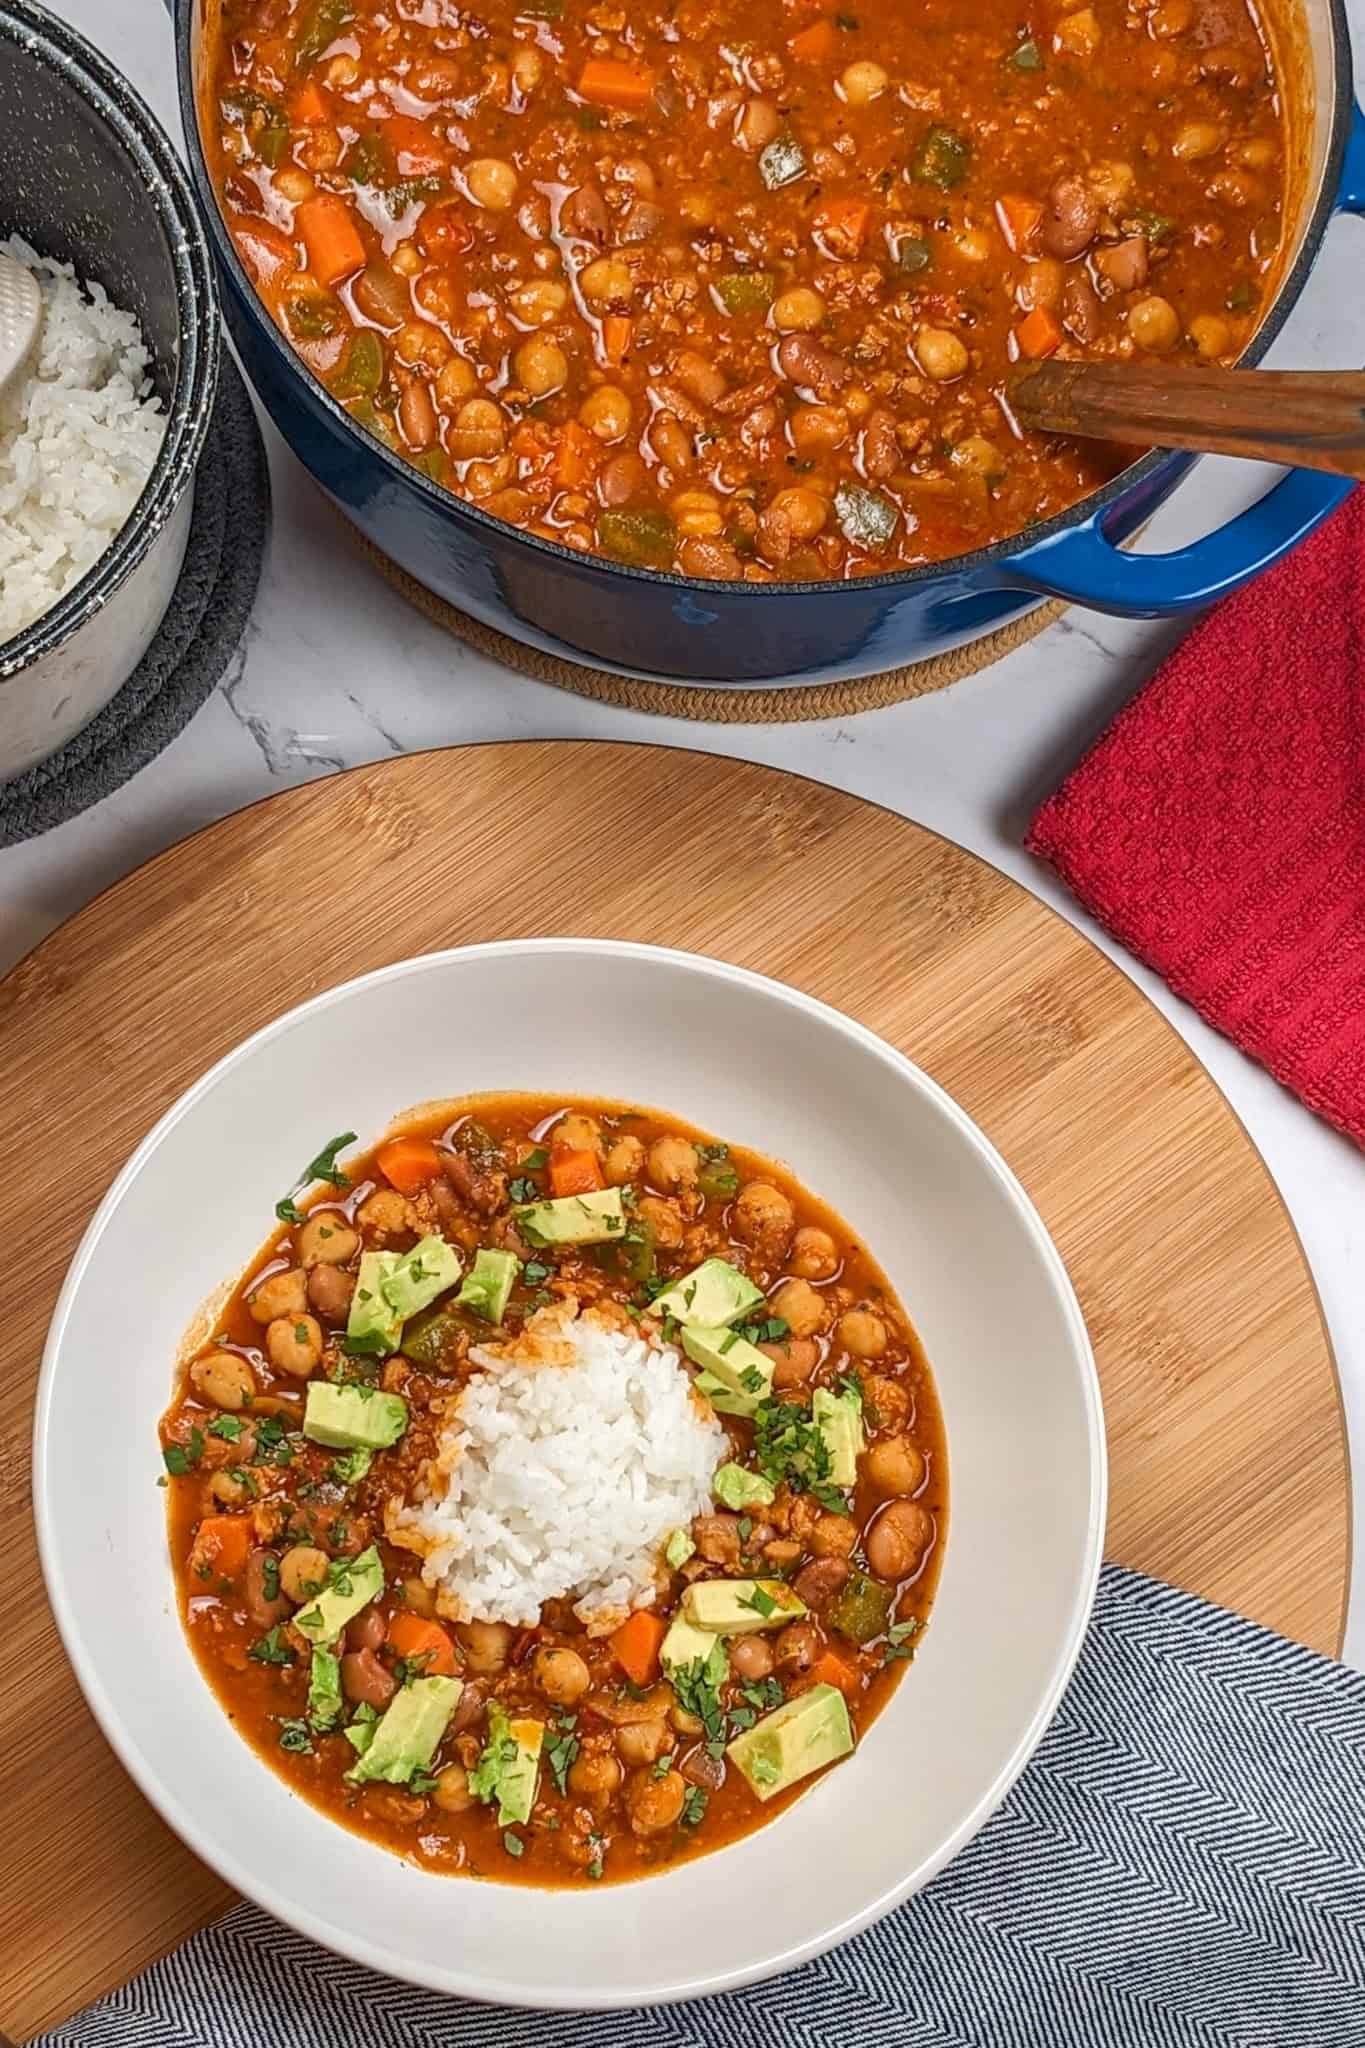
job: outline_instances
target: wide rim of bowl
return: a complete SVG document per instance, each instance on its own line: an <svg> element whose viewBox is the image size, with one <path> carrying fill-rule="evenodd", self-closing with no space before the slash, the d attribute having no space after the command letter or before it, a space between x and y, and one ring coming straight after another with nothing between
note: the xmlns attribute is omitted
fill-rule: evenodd
<svg viewBox="0 0 1365 2048"><path fill-rule="evenodd" d="M190 1848L233 1887L300 1935L387 1976L444 1994L490 2003L554 2010L616 2010L682 2001L740 1988L797 1967L875 1923L944 1869L998 1809L1051 1722L1079 1655L1098 1585L1108 1494L1108 1467L1101 1390L1089 1338L1067 1270L1035 1207L1002 1156L958 1103L914 1062L858 1021L792 985L703 954L634 942L565 936L483 942L408 958L338 984L275 1018L222 1057L167 1110L133 1152L102 1199L73 1256L49 1326L37 1392L33 1440L33 1505L42 1573L62 1641L85 1698L122 1764L152 1806ZM1051 1286L1072 1341L1072 1358L1085 1415L1090 1472L1086 1525L1079 1548L1077 1588L1048 1678L1007 1760L948 1837L893 1885L835 1917L819 1935L786 1948L769 1949L744 1967L657 1984L583 1988L572 1983L528 1989L514 1979L452 1966L431 1966L323 1918L264 1874L218 1848L210 1824L168 1792L125 1731L120 1710L84 1642L78 1617L62 1571L59 1535L53 1519L49 1416L67 1319L99 1240L121 1201L168 1134L233 1067L312 1016L384 983L441 970L450 962L519 956L528 959L577 952L675 968L726 982L800 1011L878 1060L898 1082L923 1095L942 1113L1003 1191Z"/></svg>
<svg viewBox="0 0 1365 2048"><path fill-rule="evenodd" d="M189 162L218 259L252 312L257 331L288 374L352 445L355 453L376 460L391 482L412 490L428 507L488 538L513 536L525 548L581 573L586 569L716 600L720 594L816 596L833 603L858 592L901 590L1002 565L1063 533L1103 516L1169 465L1186 466L1197 459L1154 448L1065 510L988 546L921 565L848 580L777 583L765 586L735 580L694 578L615 561L603 555L583 553L511 525L447 491L366 432L287 342L240 258L222 213L200 127L191 37L194 0L168 0L173 9L179 96ZM1333 91L1326 114L1329 130L1319 187L1305 218L1297 251L1281 276L1269 310L1238 359L1237 368L1255 368L1275 341L1299 298L1318 255L1335 204L1354 108L1352 48L1345 0L1325 0L1334 59ZM1047 593L1018 585L1021 600L1042 602Z"/></svg>
<svg viewBox="0 0 1365 2048"><path fill-rule="evenodd" d="M167 431L144 490L111 545L75 586L28 628L0 647L0 685L59 648L101 610L142 561L175 512L197 469L208 433L221 363L221 319L213 258L190 178L162 125L132 85L84 36L31 0L0 0L0 37L57 73L85 99L132 161L147 195L149 213L161 231L173 267L179 318L179 346L174 387L167 408Z"/></svg>

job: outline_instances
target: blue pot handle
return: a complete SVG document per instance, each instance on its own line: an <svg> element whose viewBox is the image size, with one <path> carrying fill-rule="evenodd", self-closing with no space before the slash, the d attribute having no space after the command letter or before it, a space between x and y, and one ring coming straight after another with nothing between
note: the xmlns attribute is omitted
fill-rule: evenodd
<svg viewBox="0 0 1365 2048"><path fill-rule="evenodd" d="M1164 555L1123 553L1103 531L1103 514L1027 549L1003 564L991 581L1125 616L1162 616L1209 604L1255 577L1298 543L1348 495L1352 481L1309 470L1290 471L1259 502L1202 540ZM1355 106L1334 212L1365 213L1365 112ZM1128 531L1143 515L1130 510L1125 526Z"/></svg>

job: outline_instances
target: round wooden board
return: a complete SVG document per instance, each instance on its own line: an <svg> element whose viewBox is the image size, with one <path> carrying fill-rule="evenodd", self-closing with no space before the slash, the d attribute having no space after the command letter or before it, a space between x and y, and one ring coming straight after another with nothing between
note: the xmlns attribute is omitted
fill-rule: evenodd
<svg viewBox="0 0 1365 2048"><path fill-rule="evenodd" d="M279 1012L331 984L405 956L492 937L600 934L691 948L779 976L852 1013L924 1066L977 1119L1022 1179L1061 1249L1077 1288L1103 1376L1112 1466L1108 1556L1166 1578L1329 1653L1339 1645L1346 1586L1349 1493L1334 1360L1297 1238L1264 1166L1215 1085L1156 1010L1097 949L1027 891L955 845L860 800L767 768L661 747L528 741L406 757L283 793L196 835L121 882L45 941L0 987L8 1115L0 1132L0 1232L24 1265L5 1312L7 1398L0 1410L0 1601L8 1636L0 1683L6 1853L0 1878L0 2027L20 2038L125 1978L229 1902L227 1891L170 1836L113 1762L68 1671L40 1585L28 1503L29 1412L46 1326L74 1246L115 1171L160 1114L211 1062Z"/></svg>

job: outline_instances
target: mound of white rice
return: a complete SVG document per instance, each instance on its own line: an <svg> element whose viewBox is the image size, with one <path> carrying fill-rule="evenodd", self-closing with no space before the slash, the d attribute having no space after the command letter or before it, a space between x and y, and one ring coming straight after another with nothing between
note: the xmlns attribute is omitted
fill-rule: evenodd
<svg viewBox="0 0 1365 2048"><path fill-rule="evenodd" d="M18 236L0 242L0 248L36 274L44 301L43 325L34 362L4 401L0 422L0 645L20 633L52 607L100 559L128 519L149 478L166 432L166 419L148 380L149 355L135 317L114 307L97 283L81 288L71 267L42 258Z"/></svg>
<svg viewBox="0 0 1365 2048"><path fill-rule="evenodd" d="M482 1369L468 1381L449 1414L438 1455L426 1469L418 1499L389 1508L388 1537L424 1556L423 1577L436 1590L438 1610L450 1617L535 1625L546 1600L574 1596L577 1616L596 1630L605 1630L656 1597L662 1544L710 1504L712 1475L727 1453L727 1436L691 1385L678 1352L569 1309L542 1310L514 1343L470 1353Z"/></svg>

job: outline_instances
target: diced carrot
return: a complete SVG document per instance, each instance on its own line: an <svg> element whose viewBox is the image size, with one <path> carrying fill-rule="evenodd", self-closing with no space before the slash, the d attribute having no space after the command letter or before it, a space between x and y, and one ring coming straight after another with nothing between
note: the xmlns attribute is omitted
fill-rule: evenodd
<svg viewBox="0 0 1365 2048"><path fill-rule="evenodd" d="M548 1174L552 1195L557 1198L588 1193L602 1189L605 1185L602 1170L595 1151L585 1148L557 1150L551 1154Z"/></svg>
<svg viewBox="0 0 1365 2048"><path fill-rule="evenodd" d="M601 324L601 337L603 353L609 366L618 366L622 364L631 347L634 335L634 321L627 316L611 314L604 317Z"/></svg>
<svg viewBox="0 0 1365 2048"><path fill-rule="evenodd" d="M376 1163L392 1185L404 1194L412 1194L436 1178L443 1170L443 1158L432 1140L416 1137L399 1137L382 1146L376 1154Z"/></svg>
<svg viewBox="0 0 1365 2048"><path fill-rule="evenodd" d="M577 88L579 96L590 103L625 110L637 110L649 103L655 88L655 73L649 67L625 61L593 57L586 62L580 75Z"/></svg>
<svg viewBox="0 0 1365 2048"><path fill-rule="evenodd" d="M810 1669L808 1676L812 1684L831 1684L847 1695L857 1690L859 1686L858 1672L833 1649L827 1649Z"/></svg>
<svg viewBox="0 0 1365 2048"><path fill-rule="evenodd" d="M1013 253L1020 253L1041 222L1043 209L1038 203L1017 194L1005 194L996 201L996 212L1009 247Z"/></svg>
<svg viewBox="0 0 1365 2048"><path fill-rule="evenodd" d="M208 1515L200 1521L190 1555L191 1570L197 1574L205 1565L211 1574L234 1581L244 1571L249 1553L251 1532L249 1519L245 1514Z"/></svg>
<svg viewBox="0 0 1365 2048"><path fill-rule="evenodd" d="M799 64L811 65L824 63L832 56L835 45L835 32L833 22L826 18L814 23L789 39L789 49L793 60Z"/></svg>
<svg viewBox="0 0 1365 2048"><path fill-rule="evenodd" d="M827 237L840 256L854 256L860 250L869 218L869 207L863 202L849 197L837 197L828 201L815 212L813 219L815 228Z"/></svg>
<svg viewBox="0 0 1365 2048"><path fill-rule="evenodd" d="M618 1660L631 1682L638 1686L647 1686L659 1676L659 1651L666 1632L665 1622L647 1610L639 1609L608 1638Z"/></svg>
<svg viewBox="0 0 1365 2048"><path fill-rule="evenodd" d="M396 1655L412 1665L420 1665L420 1676L456 1677L458 1669L454 1646L448 1633L437 1622L407 1613L400 1613L389 1619L387 1642Z"/></svg>
<svg viewBox="0 0 1365 2048"><path fill-rule="evenodd" d="M384 121L381 132L392 148L401 175L406 178L422 178L439 175L449 167L450 151L433 133L426 122L396 113Z"/></svg>
<svg viewBox="0 0 1365 2048"><path fill-rule="evenodd" d="M596 448L593 438L586 428L574 421L568 421L560 430L553 466L554 480L560 489L573 489L588 479L593 470Z"/></svg>
<svg viewBox="0 0 1365 2048"><path fill-rule="evenodd" d="M297 207L296 228L305 245L309 268L320 283L327 286L335 285L361 268L366 260L366 250L349 210L340 198L330 193L319 193Z"/></svg>
<svg viewBox="0 0 1365 2048"><path fill-rule="evenodd" d="M318 125L326 120L328 111L327 103L319 86L310 79L305 79L294 86L289 95L288 106L291 120L297 125L306 126Z"/></svg>
<svg viewBox="0 0 1365 2048"><path fill-rule="evenodd" d="M258 288L266 294L297 267L297 253L292 239L268 222L237 216L231 222L232 237L244 264Z"/></svg>
<svg viewBox="0 0 1365 2048"><path fill-rule="evenodd" d="M1015 331L1015 338L1020 354L1034 361L1049 356L1060 346L1063 339L1062 330L1051 314L1044 308L1034 307Z"/></svg>

